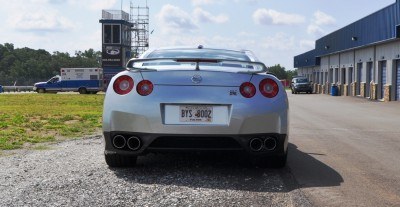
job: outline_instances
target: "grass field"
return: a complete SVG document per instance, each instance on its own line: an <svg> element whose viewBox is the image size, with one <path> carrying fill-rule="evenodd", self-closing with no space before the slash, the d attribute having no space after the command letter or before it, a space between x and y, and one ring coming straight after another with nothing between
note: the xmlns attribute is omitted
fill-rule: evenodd
<svg viewBox="0 0 400 207"><path fill-rule="evenodd" d="M103 105L104 95L57 94L39 94L34 93L30 94L8 94L0 95L0 150L5 150L21 148L27 143L35 143L48 142L70 138L74 138L92 134L101 128L102 107Z"/></svg>

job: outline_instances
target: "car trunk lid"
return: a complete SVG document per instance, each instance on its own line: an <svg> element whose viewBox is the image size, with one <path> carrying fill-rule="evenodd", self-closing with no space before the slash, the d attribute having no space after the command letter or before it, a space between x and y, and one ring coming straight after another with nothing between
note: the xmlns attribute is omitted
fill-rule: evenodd
<svg viewBox="0 0 400 207"><path fill-rule="evenodd" d="M163 71L142 71L141 73L144 80L150 80L153 84L158 85L164 85L187 86L240 86L244 82L249 82L252 76L251 74L241 73L228 72L212 71L190 70L167 70Z"/></svg>

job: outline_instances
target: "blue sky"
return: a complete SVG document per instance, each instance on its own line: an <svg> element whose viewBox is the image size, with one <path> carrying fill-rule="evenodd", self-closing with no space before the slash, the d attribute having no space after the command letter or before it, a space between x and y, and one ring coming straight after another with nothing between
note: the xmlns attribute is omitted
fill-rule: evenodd
<svg viewBox="0 0 400 207"><path fill-rule="evenodd" d="M150 28L154 31L150 38L150 47L157 47L183 45L196 46L200 44L211 47L252 50L267 66L280 64L287 69L293 69L293 56L306 52L314 48L315 40L389 5L393 4L396 0L382 0L376 1L352 0L241 0L148 0L147 3L150 8ZM129 12L130 0L0 0L0 44L13 43L17 48L26 47L37 49L44 49L50 52L56 51L74 53L75 51L90 49L101 50L101 9L121 9L121 4L124 11ZM142 6L146 4L146 0L132 0L133 4Z"/></svg>

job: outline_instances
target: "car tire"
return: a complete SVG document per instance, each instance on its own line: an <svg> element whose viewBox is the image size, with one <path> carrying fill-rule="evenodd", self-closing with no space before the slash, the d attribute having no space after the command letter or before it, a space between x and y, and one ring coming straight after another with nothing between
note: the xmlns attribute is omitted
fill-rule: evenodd
<svg viewBox="0 0 400 207"><path fill-rule="evenodd" d="M36 91L39 93L46 93L46 90L42 88L41 88Z"/></svg>
<svg viewBox="0 0 400 207"><path fill-rule="evenodd" d="M120 167L133 167L136 165L137 157L138 156L131 156L115 154L105 154L105 160L108 166L111 167L115 167L119 168Z"/></svg>
<svg viewBox="0 0 400 207"><path fill-rule="evenodd" d="M78 90L80 94L87 94L87 89L85 88L79 88L79 90Z"/></svg>

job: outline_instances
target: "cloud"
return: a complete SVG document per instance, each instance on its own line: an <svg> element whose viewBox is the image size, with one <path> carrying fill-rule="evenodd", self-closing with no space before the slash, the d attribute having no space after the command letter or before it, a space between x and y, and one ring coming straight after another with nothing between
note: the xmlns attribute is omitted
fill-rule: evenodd
<svg viewBox="0 0 400 207"><path fill-rule="evenodd" d="M104 9L110 9L114 7L114 6L117 2L117 0L65 0L66 1L70 4L85 8L95 11L100 11ZM52 1L58 1L62 2L63 0L49 0Z"/></svg>
<svg viewBox="0 0 400 207"><path fill-rule="evenodd" d="M217 16L215 16L204 10L200 8L196 8L193 12L194 18L199 22L203 22L210 23L208 22L220 24L223 23L227 22L229 19L229 17L223 14L221 14Z"/></svg>
<svg viewBox="0 0 400 207"><path fill-rule="evenodd" d="M235 3L245 2L246 3L253 4L257 4L261 2L261 0L234 0Z"/></svg>
<svg viewBox="0 0 400 207"><path fill-rule="evenodd" d="M192 4L196 6L203 5L208 5L212 4L219 3L222 1L220 0L192 0Z"/></svg>
<svg viewBox="0 0 400 207"><path fill-rule="evenodd" d="M9 25L13 28L17 30L23 31L44 32L64 31L66 30L73 29L75 26L71 21L64 17L60 15L55 11L38 11L34 12L32 11L28 13L18 13L10 17L8 21Z"/></svg>
<svg viewBox="0 0 400 207"><path fill-rule="evenodd" d="M315 19L313 20L316 25L333 25L337 22L336 21L332 16L326 14L326 13L319 11L318 11L314 13L314 17Z"/></svg>
<svg viewBox="0 0 400 207"><path fill-rule="evenodd" d="M162 28L163 32L167 33L172 32L177 32L188 31L190 32L195 30L199 28L198 27L195 23L191 17L192 16L178 7L168 4L163 6L161 10L156 16L157 20L162 24L160 24Z"/></svg>
<svg viewBox="0 0 400 207"><path fill-rule="evenodd" d="M324 35L326 32L318 25L314 24L310 24L307 28L307 33L310 34L318 36Z"/></svg>
<svg viewBox="0 0 400 207"><path fill-rule="evenodd" d="M262 44L264 48L268 49L279 50L291 50L295 48L295 38L294 36L290 36L287 34L281 32L276 34L273 36L266 37L262 40Z"/></svg>
<svg viewBox="0 0 400 207"><path fill-rule="evenodd" d="M289 14L280 12L270 9L257 9L253 14L253 19L257 24L268 25L294 25L303 23L306 20L303 16L295 14Z"/></svg>
<svg viewBox="0 0 400 207"><path fill-rule="evenodd" d="M310 24L307 28L307 33L315 36L318 37L325 35L326 33L324 29L325 26L334 26L336 22L336 20L331 16L325 13L320 11L316 11L314 14L314 18L312 19Z"/></svg>
<svg viewBox="0 0 400 207"><path fill-rule="evenodd" d="M315 41L311 40L301 40L299 44L300 44L300 48L303 50L310 50L315 48Z"/></svg>

